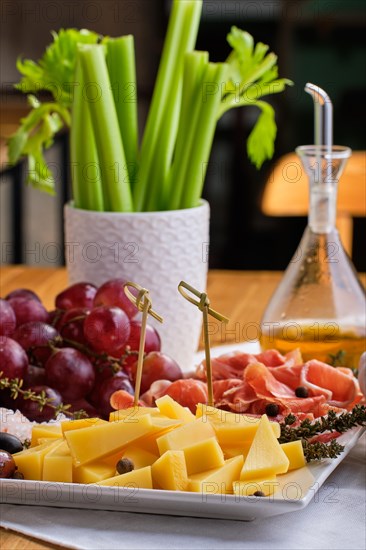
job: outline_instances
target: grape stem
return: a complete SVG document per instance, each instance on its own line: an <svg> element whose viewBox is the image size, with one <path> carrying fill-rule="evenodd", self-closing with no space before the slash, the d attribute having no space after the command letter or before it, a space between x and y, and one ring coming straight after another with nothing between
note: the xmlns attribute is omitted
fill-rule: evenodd
<svg viewBox="0 0 366 550"><path fill-rule="evenodd" d="M22 389L23 381L24 380L16 378L12 379L6 378L2 378L2 372L0 372L0 390L9 389L11 397L15 400L20 394L24 400L30 400L38 403L40 412L47 406L55 410L55 417L61 413L73 419L88 417L88 415L85 410L81 409L72 413L68 409L72 406L69 404L65 404L61 403L56 406L52 404L53 398L47 398L45 391L37 393L30 389Z"/></svg>

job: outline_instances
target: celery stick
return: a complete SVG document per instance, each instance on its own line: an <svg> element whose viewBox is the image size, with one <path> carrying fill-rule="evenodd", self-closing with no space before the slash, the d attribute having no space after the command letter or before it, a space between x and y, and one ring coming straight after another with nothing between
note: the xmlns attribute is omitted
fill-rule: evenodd
<svg viewBox="0 0 366 550"><path fill-rule="evenodd" d="M174 210L180 208L185 179L185 171L189 160L191 145L193 141L200 104L196 99L201 95L202 81L204 73L208 64L208 52L201 52L193 51L185 54L182 100L174 160L169 174L168 189L168 201L165 208Z"/></svg>
<svg viewBox="0 0 366 550"><path fill-rule="evenodd" d="M181 208L188 208L198 206L201 195L208 162L216 127L217 113L221 98L221 85L226 82L227 74L229 68L226 63L209 63L203 78L202 95L197 99L200 103L200 111L197 119L194 137L190 152L189 161L185 175L185 187L181 204Z"/></svg>
<svg viewBox="0 0 366 550"><path fill-rule="evenodd" d="M118 119L119 126L126 158L130 182L132 187L137 170L138 134L137 89L135 61L134 39L132 35L128 35L115 39L108 39L107 46L107 63Z"/></svg>
<svg viewBox="0 0 366 550"><path fill-rule="evenodd" d="M74 204L77 208L99 211L104 211L104 204L100 177L94 177L99 169L98 159L88 106L83 95L83 81L80 63L77 63L75 79L76 84L73 101L72 110L72 123L70 131L70 152L72 171L72 180Z"/></svg>
<svg viewBox="0 0 366 550"><path fill-rule="evenodd" d="M191 51L194 47L197 34L202 6L202 0L174 0L170 17L165 41L149 113L142 141L139 172L134 191L134 201L136 210L142 210L148 201L147 194L151 195L151 191L148 187L151 176L151 166L157 151L161 146L161 140L164 135L164 145L168 149L166 153L161 153L163 158L158 161L165 171L174 147L180 100L184 55L186 51ZM153 210L153 203L158 202L158 196L153 196L149 201L149 208ZM156 195L161 194L155 183L152 192ZM155 182L159 177L158 171L155 173Z"/></svg>
<svg viewBox="0 0 366 550"><path fill-rule="evenodd" d="M124 150L119 128L116 110L111 89L103 45L90 45L81 47L80 56L85 81L84 94L88 99L88 103L100 164L103 185L107 199L109 210L120 212L129 212L133 210L133 206Z"/></svg>

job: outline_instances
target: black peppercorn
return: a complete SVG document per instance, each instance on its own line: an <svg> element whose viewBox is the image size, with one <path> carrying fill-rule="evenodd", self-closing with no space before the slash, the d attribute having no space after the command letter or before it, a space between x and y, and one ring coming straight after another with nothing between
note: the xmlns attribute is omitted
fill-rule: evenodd
<svg viewBox="0 0 366 550"><path fill-rule="evenodd" d="M258 490L254 492L253 495L254 496L260 497L264 497L265 495L262 491Z"/></svg>
<svg viewBox="0 0 366 550"><path fill-rule="evenodd" d="M119 474L124 474L134 470L134 464L130 459L126 458L122 458L117 462L116 469Z"/></svg>
<svg viewBox="0 0 366 550"><path fill-rule="evenodd" d="M273 403L268 403L265 408L265 412L267 415L268 416L273 417L277 416L279 412L279 408L277 404Z"/></svg>
<svg viewBox="0 0 366 550"><path fill-rule="evenodd" d="M308 390L306 387L300 386L295 389L295 395L300 398L307 398L308 396Z"/></svg>

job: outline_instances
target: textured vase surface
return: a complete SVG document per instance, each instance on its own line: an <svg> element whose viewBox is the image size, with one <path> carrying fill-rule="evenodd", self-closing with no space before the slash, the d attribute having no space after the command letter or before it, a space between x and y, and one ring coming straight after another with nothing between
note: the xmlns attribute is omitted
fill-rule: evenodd
<svg viewBox="0 0 366 550"><path fill-rule="evenodd" d="M157 328L162 340L162 351L173 357L185 371L191 370L194 365L194 354L197 349L200 335L202 315L197 308L182 298L177 289L179 282L184 280L203 292L206 288L208 263L209 225L209 204L203 200L201 205L195 208L162 212L124 213L98 212L77 209L70 204L65 206L65 236L66 260L70 284L82 281L88 281L98 286L112 278L122 278L139 284L149 289L154 308L164 319L164 323L160 324L150 317L148 322Z"/></svg>

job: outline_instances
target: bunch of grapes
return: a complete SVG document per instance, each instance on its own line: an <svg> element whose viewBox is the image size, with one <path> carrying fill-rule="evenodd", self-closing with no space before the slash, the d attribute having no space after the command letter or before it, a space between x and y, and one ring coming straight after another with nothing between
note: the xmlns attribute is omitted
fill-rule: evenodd
<svg viewBox="0 0 366 550"><path fill-rule="evenodd" d="M83 282L72 285L56 296L54 311L47 311L36 294L28 289L17 289L0 301L0 381L18 379L20 390L15 401L9 389L0 389L0 405L13 409L17 408L31 420L44 421L51 419L62 404L68 404L70 412L82 410L89 416L107 418L112 409L110 405L110 397L116 390L123 390L133 395L141 330L138 310L124 294L124 280L114 278L98 288L91 284ZM162 352L159 334L154 327L147 324L141 393L146 392L155 380L163 379L173 381L183 378L182 371L174 360ZM43 395L47 400L46 405L41 406L39 401L30 399L29 394Z"/></svg>

